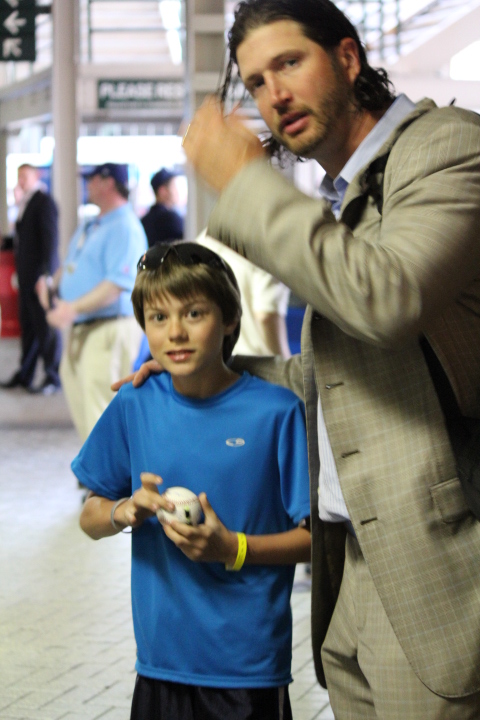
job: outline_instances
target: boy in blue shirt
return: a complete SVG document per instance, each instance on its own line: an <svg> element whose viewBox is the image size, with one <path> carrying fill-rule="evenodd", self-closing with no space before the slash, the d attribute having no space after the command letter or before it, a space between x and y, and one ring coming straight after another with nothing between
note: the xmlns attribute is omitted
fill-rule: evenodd
<svg viewBox="0 0 480 720"><path fill-rule="evenodd" d="M132 527L132 608L137 650L137 677L130 720L287 720L292 717L287 685L291 682L291 617L290 600L295 563L308 561L310 552L308 472L303 404L292 392L246 374L238 375L227 364L239 333L241 310L239 291L232 270L216 253L194 243L156 244L140 260L132 299L136 317L146 334L152 355L167 372L151 377L139 390L125 384L105 411L72 465L73 472L90 491L79 520L83 530L94 539L113 535L128 527ZM161 492L172 486L185 486L199 496L205 521L196 527L176 522L161 526L156 517L157 510L174 508Z"/></svg>

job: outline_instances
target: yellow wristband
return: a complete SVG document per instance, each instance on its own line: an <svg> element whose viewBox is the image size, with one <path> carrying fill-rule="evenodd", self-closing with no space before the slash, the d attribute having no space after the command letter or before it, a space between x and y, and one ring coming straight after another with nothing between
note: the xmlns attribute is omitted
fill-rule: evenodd
<svg viewBox="0 0 480 720"><path fill-rule="evenodd" d="M233 565L226 564L225 566L226 570L231 571L239 571L242 567L245 561L247 550L247 543L246 534L237 531L238 547L237 556L235 561Z"/></svg>

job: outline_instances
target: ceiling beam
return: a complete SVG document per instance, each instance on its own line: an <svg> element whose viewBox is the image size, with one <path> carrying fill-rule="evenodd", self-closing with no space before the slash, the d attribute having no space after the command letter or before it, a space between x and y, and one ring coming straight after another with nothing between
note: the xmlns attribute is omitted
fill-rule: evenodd
<svg viewBox="0 0 480 720"><path fill-rule="evenodd" d="M425 73L405 74L398 74L394 71L388 71L397 93L405 93L413 101L417 101L423 97L428 96L440 106L448 105L455 97L455 105L480 112L480 82L472 81L458 81L447 78L442 78L437 75Z"/></svg>
<svg viewBox="0 0 480 720"><path fill-rule="evenodd" d="M387 67L398 74L419 71L423 74L438 72L440 68L449 63L452 56L459 52L472 43L480 39L480 0L477 6L447 25L439 27L437 32L409 52L408 51Z"/></svg>

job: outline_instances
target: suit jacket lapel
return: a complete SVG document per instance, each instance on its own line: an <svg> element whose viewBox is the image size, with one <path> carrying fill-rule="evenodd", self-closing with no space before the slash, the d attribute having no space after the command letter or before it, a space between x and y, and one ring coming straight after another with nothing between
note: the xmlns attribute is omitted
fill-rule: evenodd
<svg viewBox="0 0 480 720"><path fill-rule="evenodd" d="M341 213L341 221L353 230L356 226L370 198L375 202L378 212L382 214L383 196L383 178L390 153L393 146L405 129L419 117L435 107L433 101L427 99L420 102L415 110L406 117L401 124L397 127L388 140L379 150L368 165L362 172L358 173L349 185L346 191Z"/></svg>

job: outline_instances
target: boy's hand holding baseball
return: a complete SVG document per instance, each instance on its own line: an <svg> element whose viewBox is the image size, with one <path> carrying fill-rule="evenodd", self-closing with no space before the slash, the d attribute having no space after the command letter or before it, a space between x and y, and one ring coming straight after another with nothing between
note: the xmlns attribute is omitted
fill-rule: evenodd
<svg viewBox="0 0 480 720"><path fill-rule="evenodd" d="M205 517L203 524L191 526L175 521L163 526L167 536L190 560L198 562L209 562L234 563L237 554L238 544L237 534L227 529L219 519L209 502L205 493L198 495Z"/></svg>
<svg viewBox="0 0 480 720"><path fill-rule="evenodd" d="M123 506L124 519L125 523L133 528L139 527L143 523L145 519L156 514L157 510L162 507L170 511L173 509L174 505L161 495L160 496L159 487L163 482L161 477L152 473L144 472L140 477L142 485Z"/></svg>

